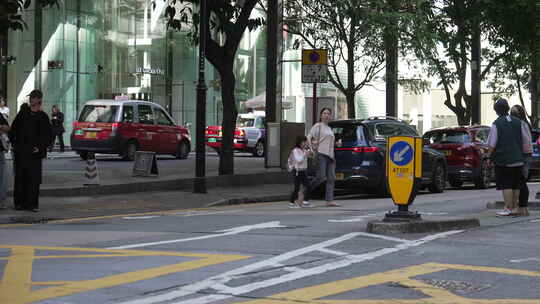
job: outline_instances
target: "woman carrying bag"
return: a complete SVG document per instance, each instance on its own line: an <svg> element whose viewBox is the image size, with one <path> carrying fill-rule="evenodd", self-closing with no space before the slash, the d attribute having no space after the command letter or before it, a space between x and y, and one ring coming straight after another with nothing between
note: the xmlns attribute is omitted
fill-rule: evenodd
<svg viewBox="0 0 540 304"><path fill-rule="evenodd" d="M335 172L334 146L335 138L332 130L328 125L329 122L332 116L332 111L328 108L324 108L320 111L319 122L313 125L307 137L312 149L314 152L315 162L317 165L316 177L311 184L310 189L313 190L321 184L326 181L325 194L326 205L329 207L338 207L339 205L334 200Z"/></svg>

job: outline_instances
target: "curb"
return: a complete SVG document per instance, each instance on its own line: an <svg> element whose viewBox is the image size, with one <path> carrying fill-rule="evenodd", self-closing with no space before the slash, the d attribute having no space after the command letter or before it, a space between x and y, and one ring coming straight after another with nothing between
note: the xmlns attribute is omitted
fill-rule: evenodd
<svg viewBox="0 0 540 304"><path fill-rule="evenodd" d="M487 209L500 209L504 208L504 202L502 201L493 201L487 203L486 206ZM540 209L540 201L535 201L531 202L528 202L528 208L531 209Z"/></svg>
<svg viewBox="0 0 540 304"><path fill-rule="evenodd" d="M227 199L222 199L211 203L206 205L205 207L225 206L241 204L247 204L254 203L267 202L284 201L290 199L290 194L283 194L281 195L270 195L254 197L233 198Z"/></svg>
<svg viewBox="0 0 540 304"><path fill-rule="evenodd" d="M423 220L407 222L394 222L372 221L368 222L367 227L367 232L377 234L388 234L411 233L418 233L439 232L459 229L463 229L479 227L480 223L478 219L475 218L471 219L459 219L437 220Z"/></svg>
<svg viewBox="0 0 540 304"><path fill-rule="evenodd" d="M42 188L40 191L40 196L56 197L77 196L108 195L131 193L151 191L167 191L192 190L195 178L181 178L174 179L134 182L132 183L74 187ZM227 175L206 177L206 184L207 188L223 187L252 186L264 184L285 184L290 183L288 172L267 172L263 173L236 175Z"/></svg>

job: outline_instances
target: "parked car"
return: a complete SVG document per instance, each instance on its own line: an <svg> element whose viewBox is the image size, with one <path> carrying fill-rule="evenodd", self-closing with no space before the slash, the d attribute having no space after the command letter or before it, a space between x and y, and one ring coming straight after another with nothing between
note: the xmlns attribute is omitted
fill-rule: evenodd
<svg viewBox="0 0 540 304"><path fill-rule="evenodd" d="M451 186L459 188L465 182L473 182L477 188L482 189L487 188L494 179L495 176L493 167L487 159L487 153L489 148L487 144L487 138L491 127L480 125L474 125L472 126L460 126L439 128L428 131L423 136L426 143L430 147L439 151L445 155L448 166L448 180Z"/></svg>
<svg viewBox="0 0 540 304"><path fill-rule="evenodd" d="M255 111L251 113L245 113L239 114L236 123L236 127L234 133L233 146L235 151L248 152L257 157L263 157L265 154L266 131L265 126L265 111ZM220 152L222 136L222 126L208 126L205 133L206 145L215 149L218 153Z"/></svg>
<svg viewBox="0 0 540 304"><path fill-rule="evenodd" d="M167 112L159 105L151 102L134 100L93 100L86 103L82 109L77 121L73 123L73 130L71 136L71 147L79 154L82 159L87 159L89 152L113 154L118 154L124 159L133 161L136 150L151 151L160 154L171 154L180 159L187 158L191 149L191 139L188 128L177 126Z"/></svg>
<svg viewBox="0 0 540 304"><path fill-rule="evenodd" d="M533 152L531 157L531 161L529 173L529 179L535 178L539 178L540 176L540 150L538 142L540 134L540 130L538 129L533 129L532 131L531 129L532 140Z"/></svg>
<svg viewBox="0 0 540 304"><path fill-rule="evenodd" d="M347 120L333 121L328 125L333 129L336 140L335 154L336 164L336 188L347 188L362 189L369 193L373 193L383 196L388 196L387 180L385 175L387 142L387 136L419 136L416 130L405 122L391 117L371 117L364 120ZM440 152L424 146L422 164L422 188L426 188L435 193L443 192L445 188L447 167L444 156Z"/></svg>

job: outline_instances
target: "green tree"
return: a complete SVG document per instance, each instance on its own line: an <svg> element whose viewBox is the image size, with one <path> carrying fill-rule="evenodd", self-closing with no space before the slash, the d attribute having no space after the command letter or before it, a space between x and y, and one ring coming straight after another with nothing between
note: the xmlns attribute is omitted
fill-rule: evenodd
<svg viewBox="0 0 540 304"><path fill-rule="evenodd" d="M424 64L429 75L439 79L439 84L445 90L445 105L456 114L459 125L465 125L470 124L472 112L472 99L466 88L467 74L470 68L470 51L475 24L483 19L482 0L431 0L423 3L421 11L424 17L416 20L421 21L415 24L415 30L410 32L410 35L406 41L410 44L406 46L415 53L417 58ZM481 78L485 77L496 63L509 53L506 48L498 49L491 44L482 49L482 60L486 64L481 72ZM493 27L482 23L482 37L486 40L493 36Z"/></svg>
<svg viewBox="0 0 540 304"><path fill-rule="evenodd" d="M0 31L4 32L10 29L13 30L24 30L27 26L23 18L22 13L24 10L28 9L31 4L32 0L4 0L0 2ZM33 0L38 2L43 8L49 6L56 5L59 9L59 0Z"/></svg>
<svg viewBox="0 0 540 304"><path fill-rule="evenodd" d="M219 170L219 175L234 174L233 147L233 136L238 112L235 101L235 90L236 76L234 72L236 53L245 30L254 30L265 23L263 18L252 18L251 14L260 0L245 0L241 1L227 0L214 0L206 2L208 10L206 18L208 19L205 39L206 43L206 58L219 73L221 82L221 92L223 108L222 137ZM179 0L165 0L168 4L164 14L168 19L168 26L175 29L188 31L188 36L193 44L197 44L199 37L199 12L192 9L192 5L198 5L200 0L185 1Z"/></svg>
<svg viewBox="0 0 540 304"><path fill-rule="evenodd" d="M287 26L286 30L299 38L294 41L294 48L328 49L328 78L331 83L346 96L348 117L356 118L355 103L356 93L373 80L384 68L385 57L382 21L380 17L381 5L384 1L355 1L331 0L327 1L309 0L287 0L284 4L286 22ZM340 71L343 66L347 67L344 73Z"/></svg>
<svg viewBox="0 0 540 304"><path fill-rule="evenodd" d="M532 110L531 121L533 125L538 126L538 120L540 96L540 0L481 0L484 13L484 21L492 27L494 34L489 41L494 45L508 50L507 55L497 64L489 85L496 90L508 95L518 94L520 101L524 106L523 90L527 89L530 94L530 101Z"/></svg>

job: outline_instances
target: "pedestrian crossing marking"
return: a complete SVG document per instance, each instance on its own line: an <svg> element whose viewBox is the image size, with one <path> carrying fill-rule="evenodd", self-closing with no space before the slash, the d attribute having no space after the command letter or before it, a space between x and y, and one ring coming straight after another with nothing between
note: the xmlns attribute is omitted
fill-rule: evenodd
<svg viewBox="0 0 540 304"><path fill-rule="evenodd" d="M248 258L248 256L219 254L185 253L161 251L121 250L90 248L57 247L41 246L20 246L0 245L0 249L10 249L10 254L6 257L1 257L0 261L6 260L0 285L0 303L23 304L85 292L110 287L136 282L170 274ZM115 258L128 257L148 257L150 256L161 256L191 258L196 259L183 262L110 275L94 279L75 281L56 281L36 282L32 281L33 262L37 260L58 259ZM37 255L37 250L48 251L48 255ZM33 285L43 287L36 290L32 290ZM62 253L57 255L50 255L56 251ZM65 254L71 251L75 254ZM55 278L60 277L55 274Z"/></svg>
<svg viewBox="0 0 540 304"><path fill-rule="evenodd" d="M505 268L451 264L427 263L379 273L341 280L309 287L294 290L277 294L261 299L236 303L249 304L286 304L299 303L322 304L504 304L540 304L540 297L535 299L513 299L509 298L499 299L484 299L463 297L445 289L412 278L448 270L462 270L534 277L540 277L540 272ZM397 298L387 299L358 299L336 300L329 299L329 297L350 291L388 283L396 283L402 286L425 294L426 298L414 299L401 299Z"/></svg>

